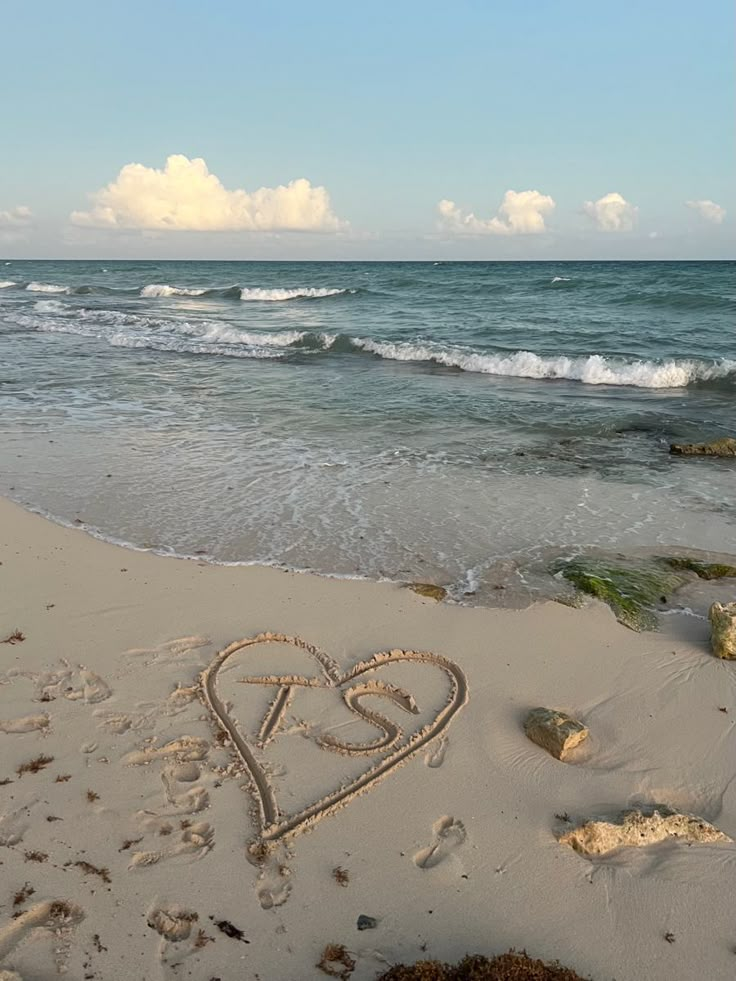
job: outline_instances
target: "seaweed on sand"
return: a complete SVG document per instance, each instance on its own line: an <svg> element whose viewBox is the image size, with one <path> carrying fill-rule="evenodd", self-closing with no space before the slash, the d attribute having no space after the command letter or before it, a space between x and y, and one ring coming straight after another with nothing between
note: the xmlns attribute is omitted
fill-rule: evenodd
<svg viewBox="0 0 736 981"><path fill-rule="evenodd" d="M524 952L511 950L504 954L491 958L480 955L465 956L456 966L436 961L420 961L413 965L396 965L379 977L378 981L585 981L582 977L574 971L555 962L550 963L531 958Z"/></svg>

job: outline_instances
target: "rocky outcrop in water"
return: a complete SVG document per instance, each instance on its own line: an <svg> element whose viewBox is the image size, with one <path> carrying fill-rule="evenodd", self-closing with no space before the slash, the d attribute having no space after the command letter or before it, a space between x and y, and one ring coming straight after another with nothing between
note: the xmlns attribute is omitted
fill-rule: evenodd
<svg viewBox="0 0 736 981"><path fill-rule="evenodd" d="M711 625L711 642L713 651L718 657L726 659L736 659L736 602L722 604L717 602L712 604L709 611L709 618Z"/></svg>
<svg viewBox="0 0 736 981"><path fill-rule="evenodd" d="M529 714L524 724L525 733L529 739L547 751L556 758L563 761L569 756L570 752L587 738L589 731L587 727L567 714L556 710L540 707L532 710Z"/></svg>
<svg viewBox="0 0 736 981"><path fill-rule="evenodd" d="M674 443L670 444L670 454L677 455L708 456L725 458L732 457L736 457L736 438L726 437L708 443L696 444L678 444Z"/></svg>

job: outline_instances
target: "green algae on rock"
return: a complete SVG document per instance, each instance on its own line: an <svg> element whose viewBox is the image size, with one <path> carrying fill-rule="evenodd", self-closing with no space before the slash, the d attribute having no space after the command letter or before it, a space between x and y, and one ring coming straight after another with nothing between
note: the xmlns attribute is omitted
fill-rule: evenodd
<svg viewBox="0 0 736 981"><path fill-rule="evenodd" d="M658 623L654 609L654 605L689 580L686 571L679 571L660 561L614 563L595 558L576 558L569 560L559 560L552 567L553 572L566 580L578 590L601 600L609 605L620 622L634 631L655 630Z"/></svg>
<svg viewBox="0 0 736 981"><path fill-rule="evenodd" d="M407 587L419 595L428 598L433 599L438 602L442 601L447 595L447 591L444 587L429 583L410 583Z"/></svg>
<svg viewBox="0 0 736 981"><path fill-rule="evenodd" d="M705 563L688 557L672 557L661 560L674 569L680 571L688 570L694 573L703 580L715 580L723 578L736 578L736 566L729 565L724 563Z"/></svg>

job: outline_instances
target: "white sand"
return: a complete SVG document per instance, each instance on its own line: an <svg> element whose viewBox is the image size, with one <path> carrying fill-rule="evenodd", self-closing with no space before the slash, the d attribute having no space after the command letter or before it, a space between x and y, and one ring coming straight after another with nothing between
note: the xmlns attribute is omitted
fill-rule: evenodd
<svg viewBox="0 0 736 981"><path fill-rule="evenodd" d="M637 635L618 625L603 605L580 611L549 603L522 612L460 608L427 600L394 585L334 581L255 568L224 568L123 550L56 526L0 500L0 641L18 628L27 639L0 645L0 782L0 851L0 965L31 981L65 972L75 979L307 979L325 977L314 967L326 943L344 943L357 963L352 979L374 978L389 964L431 956L454 960L468 952L499 953L513 946L561 962L600 981L723 979L736 975L736 845L667 842L590 861L556 840L572 821L614 815L635 803L662 803L699 815L736 837L736 667L710 655L705 621L672 616L660 634ZM526 739L522 725L526 712L537 704L566 710L590 727L591 736L570 763L560 763ZM37 772L18 775L17 768L43 753L54 759ZM247 944L220 931L210 917L242 928ZM380 920L375 930L356 931L360 913ZM267 630L281 636L237 647ZM337 866L349 873L345 886L332 877ZM23 885L34 893L12 905ZM206 699L199 678L209 668Z"/></svg>

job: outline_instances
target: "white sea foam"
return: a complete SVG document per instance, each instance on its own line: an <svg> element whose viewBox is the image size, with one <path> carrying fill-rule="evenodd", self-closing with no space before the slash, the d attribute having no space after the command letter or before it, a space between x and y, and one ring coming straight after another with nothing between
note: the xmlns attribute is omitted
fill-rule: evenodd
<svg viewBox="0 0 736 981"><path fill-rule="evenodd" d="M17 284L13 281L3 280L4 281L0 281L0 289L8 288L13 286Z"/></svg>
<svg viewBox="0 0 736 981"><path fill-rule="evenodd" d="M572 281L570 277L559 276L555 276L551 281L552 284L559 282L567 282Z"/></svg>
<svg viewBox="0 0 736 981"><path fill-rule="evenodd" d="M259 347L287 348L301 341L307 334L303 331L288 331L272 333L256 333L242 330L214 322L205 321L201 323L179 322L169 324L170 329L175 333L197 338L202 341L210 343Z"/></svg>
<svg viewBox="0 0 736 981"><path fill-rule="evenodd" d="M55 293L68 293L70 287L37 282L31 282L26 286L26 290L32 292Z"/></svg>
<svg viewBox="0 0 736 981"><path fill-rule="evenodd" d="M649 388L672 388L683 387L692 382L724 378L736 371L736 361L728 360L710 364L691 360L662 362L609 360L597 354L575 358L566 356L546 357L526 351L518 351L508 355L487 354L404 343L391 343L355 338L352 342L356 347L390 360L420 362L432 362L472 372L503 376L539 379L568 379L594 385L631 386Z"/></svg>
<svg viewBox="0 0 736 981"><path fill-rule="evenodd" d="M66 312L66 308L62 302L57 300L39 300L34 303L34 308L37 312L44 313L62 313Z"/></svg>
<svg viewBox="0 0 736 981"><path fill-rule="evenodd" d="M346 289L314 288L289 289L283 288L261 288L253 287L241 289L241 300L246 301L275 302L303 298L319 298L342 294L348 292Z"/></svg>
<svg viewBox="0 0 736 981"><path fill-rule="evenodd" d="M133 337L127 334L115 334L108 338L109 342L112 346L136 349L144 349L164 352L185 353L203 355L224 355L252 359L277 359L283 357L283 352L270 349L243 346L239 348L227 344L215 343L208 343L204 339L194 340L186 340L174 337L141 338Z"/></svg>
<svg viewBox="0 0 736 981"><path fill-rule="evenodd" d="M175 296L199 296L204 294L208 290L204 289L196 289L172 286L165 284L150 284L141 288L139 296L149 298Z"/></svg>

